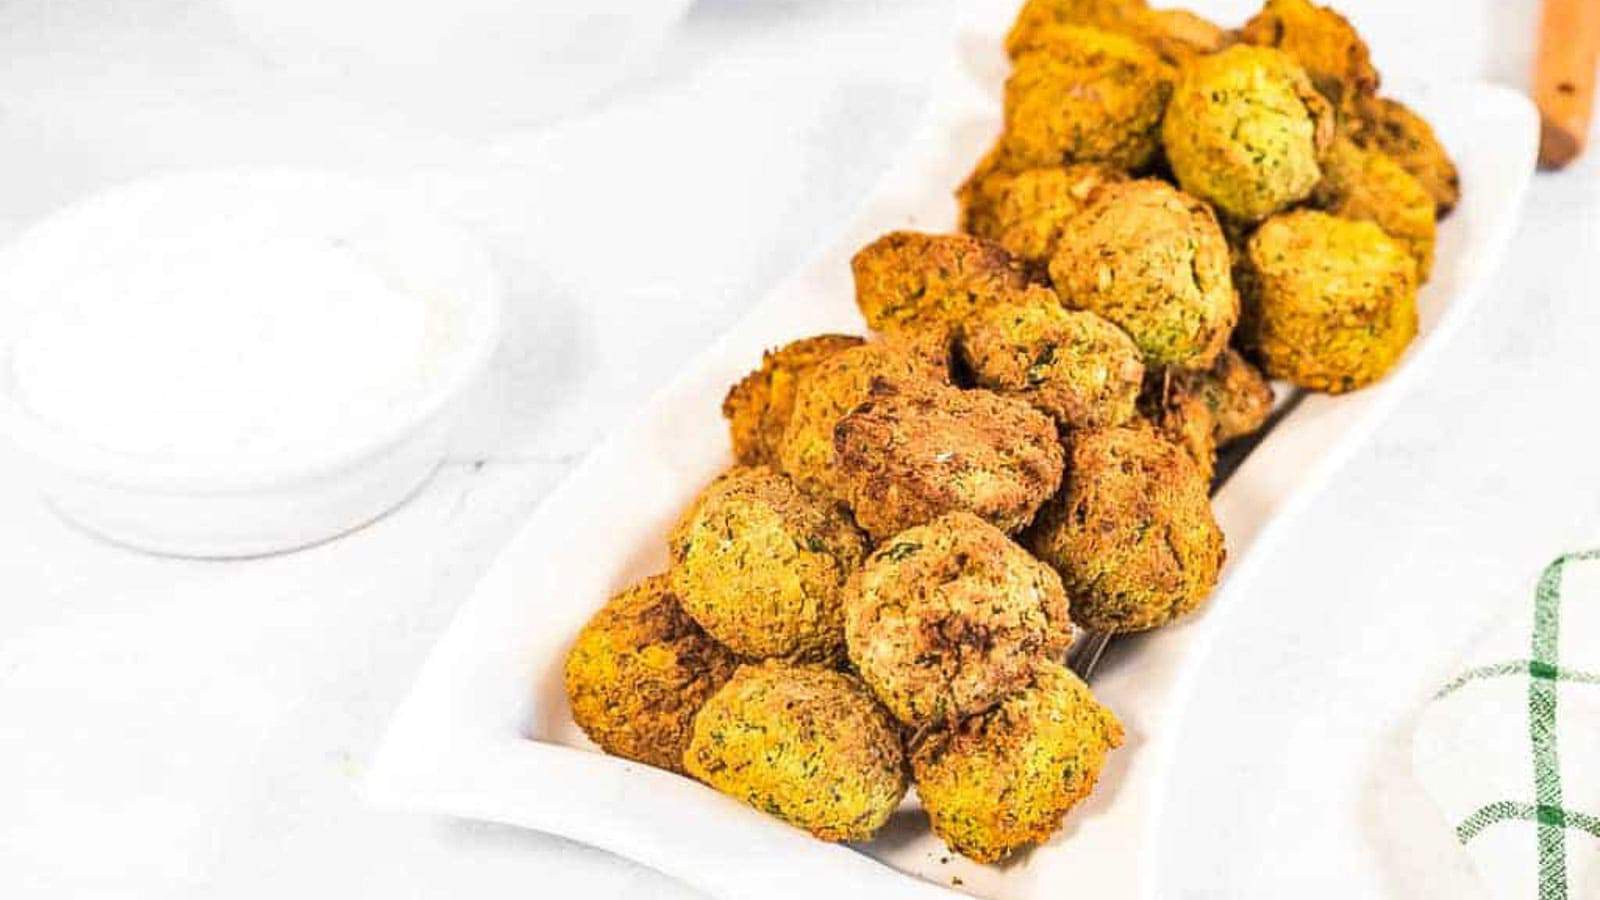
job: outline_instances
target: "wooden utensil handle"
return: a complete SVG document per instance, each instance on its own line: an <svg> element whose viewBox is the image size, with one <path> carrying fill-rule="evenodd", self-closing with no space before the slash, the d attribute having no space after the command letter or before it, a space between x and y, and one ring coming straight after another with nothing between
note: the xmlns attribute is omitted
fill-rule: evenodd
<svg viewBox="0 0 1600 900"><path fill-rule="evenodd" d="M1587 138L1595 94L1597 57L1600 53L1600 0L1543 0L1543 6L1534 84L1536 102L1541 114L1542 126L1540 166L1549 169L1564 167L1581 153Z"/></svg>

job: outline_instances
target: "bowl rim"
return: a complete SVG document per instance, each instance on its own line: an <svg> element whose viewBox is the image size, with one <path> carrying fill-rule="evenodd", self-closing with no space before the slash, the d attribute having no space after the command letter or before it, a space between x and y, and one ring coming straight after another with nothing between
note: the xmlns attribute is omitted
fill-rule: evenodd
<svg viewBox="0 0 1600 900"><path fill-rule="evenodd" d="M386 220L444 235L457 258L451 279L459 285L464 333L462 344L406 411L362 437L330 449L260 461L229 462L223 459L184 459L127 453L98 445L42 418L16 395L12 360L21 329L0 336L0 432L44 468L77 480L112 488L181 495L256 493L319 480L350 470L406 441L471 387L488 369L502 338L506 284L487 250L460 225L425 205L350 175L330 171L284 167L228 167L166 173L123 182L70 203L27 227L0 250L0 264L90 220L117 200L180 186L243 181L253 190L320 188L319 197L334 197L336 203L365 203L386 213Z"/></svg>

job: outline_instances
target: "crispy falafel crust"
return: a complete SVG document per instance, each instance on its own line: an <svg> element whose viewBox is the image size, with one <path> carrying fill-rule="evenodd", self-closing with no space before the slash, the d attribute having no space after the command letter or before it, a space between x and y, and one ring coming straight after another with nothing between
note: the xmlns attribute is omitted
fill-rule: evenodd
<svg viewBox="0 0 1600 900"><path fill-rule="evenodd" d="M847 496L840 479L834 449L834 431L840 419L872 396L874 389L914 393L950 383L948 358L943 366L929 358L927 336L913 330L900 339L876 341L838 352L798 377L793 410L778 449L778 467L804 491L842 502ZM943 348L946 332L934 330Z"/></svg>
<svg viewBox="0 0 1600 900"><path fill-rule="evenodd" d="M1024 170L983 192L993 201L993 209L986 215L972 216L973 223L992 230L979 236L997 241L1006 251L1036 271L1044 270L1072 219L1086 207L1092 194L1102 185L1126 180L1122 173L1091 163L1079 163L1066 166Z"/></svg>
<svg viewBox="0 0 1600 900"><path fill-rule="evenodd" d="M1096 630L1118 632L1146 630L1171 622L1201 606L1214 588L1225 556L1223 536L1211 512L1206 481L1185 452L1144 425L1080 433L1072 439L1068 476L1062 491L1045 506L1023 541L1036 555L1059 571L1071 599L1074 622Z"/></svg>
<svg viewBox="0 0 1600 900"><path fill-rule="evenodd" d="M1026 288L1029 282L1020 265L997 244L964 234L931 234L909 231L892 231L857 251L851 262L857 305L871 329L890 333L911 327L956 323L978 309L1007 299Z"/></svg>
<svg viewBox="0 0 1600 900"><path fill-rule="evenodd" d="M884 542L846 586L845 631L850 658L864 680L897 719L913 727L945 723L984 710L1027 684L1036 661L1062 654L1074 638L1067 598L1058 576L991 525L968 513L951 513L928 524L905 530Z"/></svg>
<svg viewBox="0 0 1600 900"><path fill-rule="evenodd" d="M1063 666L1049 662L1037 665L1032 684L985 714L964 720L948 730L932 732L913 749L911 763L918 793L935 833L954 850L981 863L998 863L1021 848L1044 841L1060 827L1064 814L1092 792L1108 753L1123 743L1124 735L1120 722L1094 698L1086 685Z"/></svg>
<svg viewBox="0 0 1600 900"><path fill-rule="evenodd" d="M682 771L682 754L688 744L695 715L706 699L731 677L738 664L737 658L714 640L682 610L665 575L655 575L623 590L599 610L580 632L564 663L564 684L574 720L604 752L674 771Z"/></svg>
<svg viewBox="0 0 1600 900"><path fill-rule="evenodd" d="M1159 180L1145 179L1101 186L1060 242L1050 264L1050 274L1063 305L1090 310L1122 328L1142 350L1147 365L1206 369L1223 349L1239 315L1239 301L1230 277L1230 254L1226 240L1209 206Z"/></svg>
<svg viewBox="0 0 1600 900"><path fill-rule="evenodd" d="M794 341L764 353L760 367L734 385L723 400L722 413L728 421L731 442L736 460L745 465L775 465L780 443L794 409L796 386L801 376L835 353L865 343L861 337L836 334L824 334Z"/></svg>
<svg viewBox="0 0 1600 900"><path fill-rule="evenodd" d="M1322 177L1319 161L1334 136L1334 117L1328 102L1317 92L1301 68L1281 51L1247 45L1237 45L1187 65L1170 102L1161 128L1167 158L1183 190L1215 205L1219 213L1247 222L1258 221L1307 197Z"/></svg>
<svg viewBox="0 0 1600 900"><path fill-rule="evenodd" d="M1372 222L1408 248L1416 262L1419 283L1427 281L1431 273L1436 235L1436 203L1422 183L1386 154L1376 149L1364 149L1348 139L1340 138L1334 142L1323 164L1324 178L1313 193L1311 201L1317 207L1343 218Z"/></svg>
<svg viewBox="0 0 1600 900"><path fill-rule="evenodd" d="M878 392L839 421L834 431L834 446L845 497L859 525L879 540L952 511L970 511L1006 532L1021 530L1060 483L1064 456L1052 420L1027 404L986 391L938 387L913 393Z"/></svg>
<svg viewBox="0 0 1600 900"><path fill-rule="evenodd" d="M1262 9L1243 26L1239 35L1245 43L1279 49L1286 53L1302 67L1318 90L1344 118L1355 118L1361 101L1375 93L1380 83L1379 72L1372 66L1368 49L1354 27L1337 11L1302 0L1267 0Z"/></svg>
<svg viewBox="0 0 1600 900"><path fill-rule="evenodd" d="M842 594L844 582L866 556L866 540L842 511L830 502L804 494L785 477L764 467L736 467L714 481L697 499L668 537L674 564L671 574L673 587L686 612L719 641L742 656L828 662L843 657Z"/></svg>
<svg viewBox="0 0 1600 900"><path fill-rule="evenodd" d="M1161 122L1177 73L1151 49L1130 38L1110 32L1074 26L1052 26L1037 33L1035 46L1016 57L1004 91L1004 130L1000 145L1005 167L1014 170L1071 163L1097 163L1122 171L1140 170L1150 165L1159 152Z"/></svg>
<svg viewBox="0 0 1600 900"><path fill-rule="evenodd" d="M1239 334L1246 351L1254 355L1268 374L1318 392L1343 393L1368 385L1388 373L1417 333L1416 263L1406 248L1372 223L1351 221L1313 210L1300 210L1267 220L1250 239L1239 273L1246 308Z"/></svg>
<svg viewBox="0 0 1600 900"><path fill-rule="evenodd" d="M799 666L770 662L741 667L728 683L705 703L694 723L693 736L682 761L686 772L720 791L829 841L868 840L887 820L908 788L899 728L860 682L846 674L819 666Z"/></svg>
<svg viewBox="0 0 1600 900"><path fill-rule="evenodd" d="M1427 121L1400 102L1391 99L1374 97L1366 99L1361 105L1361 126L1354 135L1359 144L1384 152L1419 180L1435 201L1437 217L1443 218L1453 209L1460 197L1459 175L1455 165Z"/></svg>
<svg viewBox="0 0 1600 900"><path fill-rule="evenodd" d="M968 320L959 342L962 358L979 386L1028 403L1051 417L1062 427L1091 428L1119 425L1132 418L1144 373L1143 357L1137 345L1120 328L1091 312L1065 309L1057 302L996 307Z"/></svg>

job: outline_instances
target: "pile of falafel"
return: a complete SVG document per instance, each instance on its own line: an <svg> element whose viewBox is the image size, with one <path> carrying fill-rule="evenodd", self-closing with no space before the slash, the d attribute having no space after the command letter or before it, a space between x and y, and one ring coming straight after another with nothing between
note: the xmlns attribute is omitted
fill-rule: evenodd
<svg viewBox="0 0 1600 900"><path fill-rule="evenodd" d="M737 464L703 490L669 535L671 567L617 594L582 630L566 661L566 686L574 719L604 751L688 775L829 841L865 841L884 825L913 782L935 833L959 854L992 863L1048 838L1094 785L1123 728L1061 660L1081 628L1117 634L1161 627L1197 609L1214 589L1226 552L1208 495L1217 449L1260 430L1274 405L1271 377L1305 389L1339 394L1373 383L1392 367L1417 331L1416 290L1431 268L1436 221L1458 200L1456 171L1428 124L1404 106L1383 97L1365 46L1345 18L1305 0L1271 0L1239 30L1227 31L1187 11L1150 9L1143 0L1027 0L1005 43L1012 60L1002 135L959 191L961 234L890 233L852 259L857 303L874 338L819 334L770 351L723 402Z"/></svg>

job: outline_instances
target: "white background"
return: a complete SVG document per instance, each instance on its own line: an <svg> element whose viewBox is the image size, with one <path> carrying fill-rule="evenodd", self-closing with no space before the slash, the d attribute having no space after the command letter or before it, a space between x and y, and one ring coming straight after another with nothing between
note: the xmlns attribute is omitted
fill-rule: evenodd
<svg viewBox="0 0 1600 900"><path fill-rule="evenodd" d="M92 190L144 173L197 164L278 162L347 168L392 179L480 229L512 280L514 332L457 457L416 501L361 533L299 554L231 564L155 559L98 543L54 519L0 449L0 894L31 897L660 896L688 892L646 869L558 839L497 827L374 811L362 804L358 781L383 725L439 632L512 529L589 446L840 226L912 128L959 2L699 1L645 74L601 105L550 127L438 129L273 66L205 0L4 0L0 19L0 235ZM1453 346L1265 569L1253 593L1323 615L1225 641L1195 714L1182 777L1195 787L1174 810L1170 885L1201 897L1286 887L1314 896L1443 891L1407 861L1407 835L1341 827L1351 815L1382 822L1382 798L1405 760L1363 724L1400 722L1424 684L1395 682L1433 672L1519 598L1544 560L1600 531L1596 396L1600 381L1600 306L1591 294L1597 263L1595 166L1536 179L1510 261ZM1368 35L1379 65L1392 75L1527 82L1534 2L1345 0L1341 5ZM1294 767L1295 742L1335 742L1373 758L1374 786L1359 800ZM1339 613L1350 597L1378 593L1400 610L1379 632ZM1460 596L1460 614L1441 619L1404 615L1408 597ZM1234 21L1253 3L1196 4ZM1350 668L1327 672L1328 645Z"/></svg>

